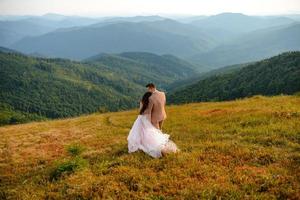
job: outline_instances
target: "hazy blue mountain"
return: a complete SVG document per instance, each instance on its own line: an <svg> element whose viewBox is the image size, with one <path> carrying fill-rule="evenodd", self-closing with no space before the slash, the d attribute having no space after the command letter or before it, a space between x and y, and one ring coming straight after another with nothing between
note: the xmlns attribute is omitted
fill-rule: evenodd
<svg viewBox="0 0 300 200"><path fill-rule="evenodd" d="M90 25L99 21L99 19L95 19L83 17L70 16L56 15L45 15L43 16L25 16L17 20L10 20L0 21L0 45L8 47L15 42L25 37L29 37L41 35L55 30L61 28L65 28L77 26L83 26Z"/></svg>
<svg viewBox="0 0 300 200"><path fill-rule="evenodd" d="M196 55L191 58L191 61L216 68L223 66L235 64L240 63L250 62L262 59L273 56L286 51L291 51L300 50L300 23L295 23L293 24L276 27L260 30L245 34L237 39L219 46L212 50L208 52Z"/></svg>
<svg viewBox="0 0 300 200"><path fill-rule="evenodd" d="M201 20L207 17L209 17L204 15L201 15L197 16L183 16L173 17L169 17L179 22L184 23L190 23L194 21Z"/></svg>
<svg viewBox="0 0 300 200"><path fill-rule="evenodd" d="M216 15L210 16L203 19L196 20L191 22L191 24L200 27L212 36L213 36L220 41L226 41L234 38L241 35L241 34L254 31L254 30L263 29L270 27L288 24L295 22L295 21L289 18L285 17L268 17L248 16L243 14L237 13L223 13Z"/></svg>
<svg viewBox="0 0 300 200"><path fill-rule="evenodd" d="M190 22L194 25L199 26L206 29L211 28L218 28L224 30L230 31L236 33L245 33L256 30L269 27L283 25L295 22L295 21L289 18L285 17L265 17L253 16L249 16L239 13L221 13L223 14L214 15L203 19L197 20Z"/></svg>
<svg viewBox="0 0 300 200"><path fill-rule="evenodd" d="M24 20L14 21L0 21L0 44L1 46L5 46L7 47L13 43L26 36L34 36L46 33L54 29L46 25L42 25L36 24L25 19L25 22Z"/></svg>
<svg viewBox="0 0 300 200"><path fill-rule="evenodd" d="M66 18L68 17L66 16L61 14L53 13L47 13L41 16L41 17L45 19L52 20L60 21L65 19Z"/></svg>
<svg viewBox="0 0 300 200"><path fill-rule="evenodd" d="M188 24L178 23L180 22L171 19L167 19L163 20L145 23L143 24L147 26L161 31L169 32L184 36L190 38L194 41L197 46L201 47L201 51L207 51L212 48L216 46L218 43L208 34L200 28L196 27L197 26L192 26Z"/></svg>
<svg viewBox="0 0 300 200"><path fill-rule="evenodd" d="M94 28L104 27L105 26L114 24L130 22L146 22L157 21L167 19L159 16L135 16L133 17L106 17L95 19L94 23L89 23L89 28L93 27ZM75 26L69 27L71 26L66 26L56 30L56 32L63 32L77 30L82 28L82 26ZM77 22L77 20L74 21ZM65 19L64 21L66 21Z"/></svg>
<svg viewBox="0 0 300 200"><path fill-rule="evenodd" d="M285 17L298 21L300 21L300 14L292 14L288 15L285 15Z"/></svg>
<svg viewBox="0 0 300 200"><path fill-rule="evenodd" d="M147 21L145 22L150 21L148 22L153 21L157 21L167 19L158 15L151 15L149 16L140 16L124 17L116 17L118 16L112 17L106 17L102 19L102 22L107 22L105 23L112 22L138 22Z"/></svg>
<svg viewBox="0 0 300 200"><path fill-rule="evenodd" d="M169 95L169 101L172 103L183 103L205 101L215 101L228 100L256 95L269 95L288 94L292 94L300 91L300 51L296 52L287 52L271 58L250 64L238 70L234 70L230 73L216 74L208 77L175 92Z"/></svg>
<svg viewBox="0 0 300 200"><path fill-rule="evenodd" d="M33 17L35 16L31 15L0 15L0 20L3 21L15 21L28 18Z"/></svg>
<svg viewBox="0 0 300 200"><path fill-rule="evenodd" d="M95 27L95 25L79 28L62 30L56 31L39 36L25 38L14 44L11 47L25 53L29 53L36 52L45 55L55 57L61 57L75 59L82 59L96 54L100 52L105 53L119 53L129 51L135 51L150 52L158 54L171 54L179 56L188 56L200 52L207 51L210 47L214 47L215 44L212 39L196 30L186 29L186 25L168 20L163 21L159 20L155 26L155 22L144 22L134 23L128 22L112 24L99 27ZM199 38L195 39L195 33L199 33ZM173 27L167 31L166 27ZM191 37L187 36L190 32Z"/></svg>
<svg viewBox="0 0 300 200"><path fill-rule="evenodd" d="M50 19L46 17L42 16L43 17L36 17L28 18L21 21L26 22L31 22L38 25L46 25L53 28L51 29L54 30L60 28L65 28L81 26L85 26L90 25L96 23L100 21L100 19L98 19L83 17L71 16L65 17L60 20L54 20L50 18Z"/></svg>
<svg viewBox="0 0 300 200"><path fill-rule="evenodd" d="M297 42L293 43L282 38L290 35L283 33L279 34L277 29L284 29L288 25L292 25L294 20L285 16L269 16L263 17L251 16L235 13L224 13L219 15L209 16L196 16L185 19L189 21L193 19L192 23L183 23L170 19L158 16L111 17L101 18L91 18L75 16L68 16L53 14L49 14L34 17L30 16L18 21L0 22L0 45L15 49L27 54L49 57L60 57L78 60L100 53L105 53L114 54L124 52L148 52L158 54L172 54L187 59L200 66L203 65L200 71L205 71L222 66L252 61L268 57L287 50L298 50L292 45L297 46ZM297 37L292 40L297 41ZM236 56L233 52L237 52Z"/></svg>

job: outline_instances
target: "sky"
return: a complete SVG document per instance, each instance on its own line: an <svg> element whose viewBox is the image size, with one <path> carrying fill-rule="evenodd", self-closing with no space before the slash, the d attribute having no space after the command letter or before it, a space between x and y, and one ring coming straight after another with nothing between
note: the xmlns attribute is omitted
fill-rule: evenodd
<svg viewBox="0 0 300 200"><path fill-rule="evenodd" d="M210 15L225 12L236 12L251 15L265 15L288 14L300 14L300 0L0 0L0 15L42 15L48 13L55 13L67 15L98 16L125 15L160 15L164 14L169 15Z"/></svg>

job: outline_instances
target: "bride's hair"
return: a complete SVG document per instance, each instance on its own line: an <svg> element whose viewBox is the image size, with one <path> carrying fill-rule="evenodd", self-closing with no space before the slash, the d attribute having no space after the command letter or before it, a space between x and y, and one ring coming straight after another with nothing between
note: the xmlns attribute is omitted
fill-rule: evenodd
<svg viewBox="0 0 300 200"><path fill-rule="evenodd" d="M146 109L147 109L149 102L149 97L153 94L150 92L146 92L143 96L141 101L142 105L142 108L140 110L140 114L143 114Z"/></svg>

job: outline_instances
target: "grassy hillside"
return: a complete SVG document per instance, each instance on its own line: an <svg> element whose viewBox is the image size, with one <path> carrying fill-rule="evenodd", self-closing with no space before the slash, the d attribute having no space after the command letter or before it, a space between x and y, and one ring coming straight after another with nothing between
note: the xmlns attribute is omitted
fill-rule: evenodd
<svg viewBox="0 0 300 200"><path fill-rule="evenodd" d="M98 114L69 119L0 127L0 199L101 199L221 199L279 199L300 199L300 96L286 96L268 97L256 96L249 99L226 102L189 104L178 106L167 107L168 118L164 126L164 131L170 134L181 150L180 154L170 155L161 159L153 159L141 152L127 154L127 137L129 130L137 115L137 110L116 113Z"/></svg>
<svg viewBox="0 0 300 200"><path fill-rule="evenodd" d="M300 51L296 52L287 52L274 57L250 64L244 67L236 66L236 69L233 68L231 72L227 73L223 71L223 73L212 73L212 75L186 87L172 93L169 97L169 102L174 103L199 102L200 101L215 101L228 100L261 94L259 95L266 95L291 94L300 91Z"/></svg>

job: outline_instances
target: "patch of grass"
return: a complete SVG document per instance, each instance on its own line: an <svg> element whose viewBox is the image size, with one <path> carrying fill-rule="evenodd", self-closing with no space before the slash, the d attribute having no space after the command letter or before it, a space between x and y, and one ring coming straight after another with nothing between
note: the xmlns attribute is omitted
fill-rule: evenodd
<svg viewBox="0 0 300 200"><path fill-rule="evenodd" d="M64 175L68 175L75 172L75 171L83 168L87 166L87 161L80 157L76 157L71 159L62 161L57 163L53 169L50 174L50 180L57 180Z"/></svg>
<svg viewBox="0 0 300 200"><path fill-rule="evenodd" d="M79 156L85 149L86 148L81 145L77 143L74 144L68 145L66 148L67 152L72 156Z"/></svg>

